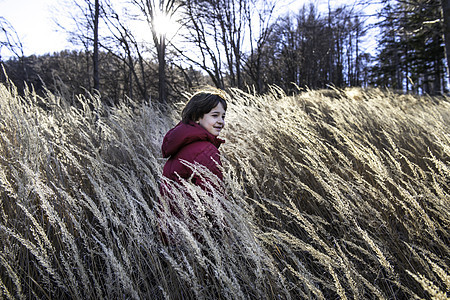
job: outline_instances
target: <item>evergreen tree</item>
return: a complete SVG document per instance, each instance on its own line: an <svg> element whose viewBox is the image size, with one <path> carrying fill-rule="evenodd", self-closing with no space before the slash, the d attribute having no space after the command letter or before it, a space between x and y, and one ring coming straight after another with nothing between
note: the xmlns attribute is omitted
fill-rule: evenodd
<svg viewBox="0 0 450 300"><path fill-rule="evenodd" d="M438 94L444 92L444 78L445 72L444 67L443 27L439 0L397 1L387 1L381 13L382 21L380 25L382 29L383 35L379 42L378 64L373 69L373 83L378 86L383 86L401 90L407 92L411 90L418 93Z"/></svg>

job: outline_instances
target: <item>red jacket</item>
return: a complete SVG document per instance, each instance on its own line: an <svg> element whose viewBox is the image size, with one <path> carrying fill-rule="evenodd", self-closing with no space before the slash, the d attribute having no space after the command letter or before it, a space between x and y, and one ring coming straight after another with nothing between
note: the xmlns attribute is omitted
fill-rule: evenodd
<svg viewBox="0 0 450 300"><path fill-rule="evenodd" d="M185 160L190 163L198 163L206 167L221 180L223 180L222 172L218 166L222 166L220 158L219 146L225 141L214 136L198 124L194 122L190 122L187 124L180 122L175 127L168 131L163 140L162 149L163 158L169 158L166 163L163 170L163 176L173 180L179 182L178 174L181 178L188 179L193 173L191 169L186 165L182 164L180 160ZM195 184L204 187L201 178L195 173L191 181Z"/></svg>

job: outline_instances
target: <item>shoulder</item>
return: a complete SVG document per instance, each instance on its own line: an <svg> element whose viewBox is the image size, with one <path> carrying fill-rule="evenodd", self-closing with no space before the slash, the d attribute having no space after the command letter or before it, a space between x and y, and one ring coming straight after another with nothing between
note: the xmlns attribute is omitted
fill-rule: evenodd
<svg viewBox="0 0 450 300"><path fill-rule="evenodd" d="M213 156L219 154L219 151L217 147L209 141L196 141L184 146L180 151L180 157L186 157L188 161L189 160L195 161L199 158Z"/></svg>
<svg viewBox="0 0 450 300"><path fill-rule="evenodd" d="M202 127L194 122L186 123L179 122L179 124L168 132L164 138L162 146L162 151L163 157L169 157L186 148L186 147L194 149L198 147L203 148L208 148L212 145L217 149L224 141L214 136ZM194 146L190 145L194 143Z"/></svg>

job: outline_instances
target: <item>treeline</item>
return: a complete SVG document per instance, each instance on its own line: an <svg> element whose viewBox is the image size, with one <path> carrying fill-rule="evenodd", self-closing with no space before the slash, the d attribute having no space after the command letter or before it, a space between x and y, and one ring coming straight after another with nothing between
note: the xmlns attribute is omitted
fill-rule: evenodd
<svg viewBox="0 0 450 300"><path fill-rule="evenodd" d="M445 63L444 41L443 37L445 33L442 13L441 0L434 0L402 1L401 0L388 2L380 13L381 15L380 29L382 33L379 43L380 50L372 70L372 83L378 86L385 86L407 92L438 94L446 92L448 76ZM442 5L447 1L442 1Z"/></svg>
<svg viewBox="0 0 450 300"><path fill-rule="evenodd" d="M184 23L176 39L170 39L157 31L154 22L158 1L131 1L150 24L154 48L144 45L137 38L133 28L108 0L73 0L83 12L81 17L77 17L78 31L70 31L72 41L83 46L84 50L68 51L40 56L18 57L2 62L9 77L20 89L26 81L39 92L44 88L76 94L86 92L100 91L103 99L113 102L129 97L136 99L167 101L193 86L211 84L219 88L230 87L244 88L249 87L260 93L266 92L271 85L277 85L290 94L300 88L316 89L329 87L368 86L388 87L406 92L437 94L446 92L445 50L443 37L444 29L439 0L401 0L384 1L383 9L379 11L379 44L376 50L362 48L369 28L362 10L347 6L342 6L319 12L314 4L305 5L298 11L275 18L276 2L262 1L167 1L165 14L178 15L178 22ZM96 37L95 33L101 25L109 29ZM98 7L98 15L94 14Z"/></svg>
<svg viewBox="0 0 450 300"><path fill-rule="evenodd" d="M92 73L92 52L68 50L56 53L37 56L35 55L10 59L4 62L5 72L0 75L2 81L11 80L21 93L26 86L31 87L39 94L45 93L46 90L58 94L63 93L66 99L71 99L73 95L92 93L95 94ZM118 57L109 53L100 52L99 59L100 88L101 98L111 104L116 104L121 99L128 98L146 100L158 99L157 63L150 60L146 61L142 69L133 73L129 67ZM171 65L168 69L167 81L171 95L176 96L193 86L210 84L206 77L192 68L181 69ZM137 59L130 63L138 65ZM135 80L136 76L141 80Z"/></svg>
<svg viewBox="0 0 450 300"><path fill-rule="evenodd" d="M263 87L258 90L262 90L269 85L276 84L288 92L296 89L296 87L325 88L330 84L337 87L352 86L366 86L371 83L368 76L371 62L370 54L361 50L361 45L367 31L360 20L361 17L350 8L344 6L334 10L330 10L327 14L320 14L314 5L305 6L296 14L288 15L280 19L274 26L266 46L262 50L260 61L263 71L256 74L264 74ZM257 65L258 58L254 56L247 61L250 66ZM254 84L259 81L256 75L250 82ZM249 73L254 74L250 71L254 68L249 67Z"/></svg>

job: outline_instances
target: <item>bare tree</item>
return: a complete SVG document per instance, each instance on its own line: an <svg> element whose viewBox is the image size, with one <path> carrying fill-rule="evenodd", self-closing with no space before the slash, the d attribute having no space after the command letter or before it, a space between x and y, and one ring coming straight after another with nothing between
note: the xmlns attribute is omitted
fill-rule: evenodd
<svg viewBox="0 0 450 300"><path fill-rule="evenodd" d="M99 52L103 51L114 57L114 61L118 61L122 62L121 72L116 74L115 80L118 86L120 81L124 83L121 86L126 96L133 97L135 89L140 99L148 99L150 95L146 77L146 63L142 55L142 50L139 44L127 23L129 16L124 16L118 13L116 8L110 0L70 0L69 7L73 7L69 12L69 18L73 20L73 27L66 26L59 26L69 33L70 41L76 45L82 45L86 52L90 54L92 58L86 65L86 74L93 74L93 80L89 80L89 90L92 86L95 90L102 90L100 79L104 74L100 74L100 65ZM118 99L109 99L116 103ZM100 34L99 27L103 27Z"/></svg>
<svg viewBox="0 0 450 300"><path fill-rule="evenodd" d="M99 0L95 0L93 30L94 34L93 47L93 75L94 89L98 91L100 89L99 78L99 41L98 37L99 29Z"/></svg>
<svg viewBox="0 0 450 300"><path fill-rule="evenodd" d="M224 88L224 81L222 69L223 65L219 40L218 37L218 29L215 22L207 19L210 10L208 5L203 6L199 4L199 1L191 0L184 1L185 6L183 23L185 24L186 32L182 35L189 46L184 49L178 47L174 47L187 61L206 72L216 87L220 88ZM196 49L192 52L192 46Z"/></svg>
<svg viewBox="0 0 450 300"><path fill-rule="evenodd" d="M224 0L220 1L212 0L185 0L185 17L187 33L184 36L189 45L195 45L196 56L188 50L178 49L188 60L207 72L216 86L222 89L225 84L224 79L226 78L231 86L242 87L243 83L242 71L243 67L243 50L249 23L249 17L253 9L256 2L249 0Z"/></svg>
<svg viewBox="0 0 450 300"><path fill-rule="evenodd" d="M138 7L145 17L150 27L153 41L157 50L158 68L158 82L159 100L162 104L167 102L167 93L166 70L166 49L167 47L166 34L162 32L158 32L157 27L162 24L155 24L161 16L167 20L173 17L182 4L180 1L174 0L131 0Z"/></svg>
<svg viewBox="0 0 450 300"><path fill-rule="evenodd" d="M17 57L19 58L23 57L23 46L18 35L16 31L13 27L4 17L0 17L0 32L2 32L4 36L0 40L0 61L2 60L1 53L1 49L4 47Z"/></svg>
<svg viewBox="0 0 450 300"><path fill-rule="evenodd" d="M147 100L150 96L149 85L148 87L146 75L147 63L143 56L143 51L132 31L126 23L116 11L110 0L105 0L104 3L105 25L109 32L110 36L104 39L104 42L99 45L109 53L121 60L126 67L127 71L123 75L127 77L125 81L128 83L128 95L131 99L134 97L133 90L135 85L140 98Z"/></svg>
<svg viewBox="0 0 450 300"><path fill-rule="evenodd" d="M73 27L64 24L57 19L55 21L59 27L68 33L70 42L76 45L82 45L86 52L87 53L91 53L91 62L86 63L86 71L91 76L92 80L89 81L89 89L100 90L99 69L99 58L98 54L99 50L99 23L102 16L102 3L98 0L71 0L65 3L67 9L66 13L68 18L72 20L73 24Z"/></svg>
<svg viewBox="0 0 450 300"><path fill-rule="evenodd" d="M3 82L4 73L2 69L4 67L2 61L1 51L4 46L10 53L11 53L19 59L24 76L24 79L27 80L28 74L25 66L24 59L23 46L18 35L16 31L13 27L4 17L0 17L0 32L4 33L0 40L0 74L1 74L0 78Z"/></svg>
<svg viewBox="0 0 450 300"><path fill-rule="evenodd" d="M250 42L250 52L248 57L245 61L245 69L247 73L256 87L257 92L261 93L263 90L263 78L262 61L265 49L274 28L273 21L274 12L276 5L276 1L259 1L255 0L255 4L256 10L248 10L247 14ZM254 26L255 22L259 25Z"/></svg>

